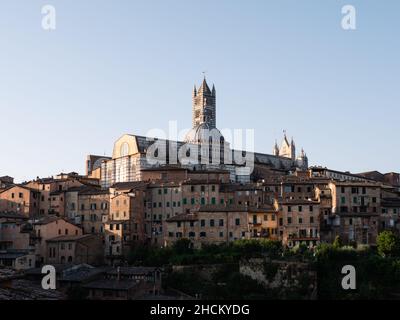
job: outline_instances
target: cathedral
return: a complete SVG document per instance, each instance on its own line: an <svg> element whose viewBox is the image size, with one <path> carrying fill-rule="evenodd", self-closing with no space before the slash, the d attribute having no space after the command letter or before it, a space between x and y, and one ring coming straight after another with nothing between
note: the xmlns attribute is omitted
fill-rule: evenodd
<svg viewBox="0 0 400 320"><path fill-rule="evenodd" d="M89 176L95 172L100 178L102 187L107 188L118 182L140 181L142 177L141 171L145 169L164 166L175 166L187 168L191 170L226 170L230 172L230 178L232 182L245 183L263 178L262 172L271 171L289 172L308 168L308 159L303 149L296 158L296 148L292 138L289 144L285 131L281 146L275 143L272 155L231 149L229 144L217 127L216 104L216 90L214 84L210 90L205 77L199 87L194 86L192 94L192 128L187 134L184 141L176 141L159 139L129 134L125 134L114 143L113 153L111 158L106 157L88 156L87 169ZM91 161L96 158L96 162Z"/></svg>

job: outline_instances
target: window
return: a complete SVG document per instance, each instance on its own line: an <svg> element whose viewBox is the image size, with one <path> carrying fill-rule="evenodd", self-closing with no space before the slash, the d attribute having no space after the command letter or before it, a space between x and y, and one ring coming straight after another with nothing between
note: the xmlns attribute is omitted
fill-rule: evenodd
<svg viewBox="0 0 400 320"><path fill-rule="evenodd" d="M268 221L268 215L264 215L264 221Z"/></svg>
<svg viewBox="0 0 400 320"><path fill-rule="evenodd" d="M220 227L224 226L224 220L223 219L219 219L219 225Z"/></svg>
<svg viewBox="0 0 400 320"><path fill-rule="evenodd" d="M291 206L288 206L288 212L289 212L293 211L291 210Z"/></svg>
<svg viewBox="0 0 400 320"><path fill-rule="evenodd" d="M193 238L194 236L195 238L195 232L191 231L190 233L189 231L189 237Z"/></svg>
<svg viewBox="0 0 400 320"><path fill-rule="evenodd" d="M194 192L195 191L195 187L193 186L191 186L191 192Z"/></svg>
<svg viewBox="0 0 400 320"><path fill-rule="evenodd" d="M215 223L214 219L210 219L210 227L214 227Z"/></svg>
<svg viewBox="0 0 400 320"><path fill-rule="evenodd" d="M161 195L162 194L162 190L160 189L158 189L158 194Z"/></svg>
<svg viewBox="0 0 400 320"><path fill-rule="evenodd" d="M200 232L200 237L206 237L206 232L202 231L204 232Z"/></svg>
<svg viewBox="0 0 400 320"><path fill-rule="evenodd" d="M271 220L274 221L276 220L276 215L274 214L271 215Z"/></svg>
<svg viewBox="0 0 400 320"><path fill-rule="evenodd" d="M187 198L183 198L183 204L186 205L187 203Z"/></svg>
<svg viewBox="0 0 400 320"><path fill-rule="evenodd" d="M167 194L167 188L164 188L164 194Z"/></svg>
<svg viewBox="0 0 400 320"><path fill-rule="evenodd" d="M68 235L68 229L65 229L65 235Z"/></svg>
<svg viewBox="0 0 400 320"><path fill-rule="evenodd" d="M201 188L201 192L205 192L205 186L202 185Z"/></svg>
<svg viewBox="0 0 400 320"><path fill-rule="evenodd" d="M212 197L211 202L214 206L216 203L216 198L214 197Z"/></svg>
<svg viewBox="0 0 400 320"><path fill-rule="evenodd" d="M224 235L224 233L223 232L219 232L219 237L221 237L221 239Z"/></svg>
<svg viewBox="0 0 400 320"><path fill-rule="evenodd" d="M314 217L311 216L310 219L310 223L314 223Z"/></svg>
<svg viewBox="0 0 400 320"><path fill-rule="evenodd" d="M345 193L345 187L341 187L341 193Z"/></svg>
<svg viewBox="0 0 400 320"><path fill-rule="evenodd" d="M195 203L195 198L191 198L191 204L194 205Z"/></svg>
<svg viewBox="0 0 400 320"><path fill-rule="evenodd" d="M215 192L216 188L215 189L215 185L212 185L211 190L212 188L212 192Z"/></svg>
<svg viewBox="0 0 400 320"><path fill-rule="evenodd" d="M300 212L302 212L302 206L298 206L299 213Z"/></svg>
<svg viewBox="0 0 400 320"><path fill-rule="evenodd" d="M238 226L240 225L240 218L236 218L235 221L235 225Z"/></svg>
<svg viewBox="0 0 400 320"><path fill-rule="evenodd" d="M299 217L298 221L300 225L301 224L303 223L303 219Z"/></svg>
<svg viewBox="0 0 400 320"><path fill-rule="evenodd" d="M179 220L177 223L177 227L180 228L181 226L181 222Z"/></svg>
<svg viewBox="0 0 400 320"><path fill-rule="evenodd" d="M287 223L290 224L292 223L292 218L290 217L287 218Z"/></svg>
<svg viewBox="0 0 400 320"><path fill-rule="evenodd" d="M201 222L201 227L204 227L205 225L205 220L203 219L199 222Z"/></svg>
<svg viewBox="0 0 400 320"><path fill-rule="evenodd" d="M313 212L313 206L309 206L309 211L312 212Z"/></svg>
<svg viewBox="0 0 400 320"><path fill-rule="evenodd" d="M201 204L204 205L205 205L205 198L201 198Z"/></svg>

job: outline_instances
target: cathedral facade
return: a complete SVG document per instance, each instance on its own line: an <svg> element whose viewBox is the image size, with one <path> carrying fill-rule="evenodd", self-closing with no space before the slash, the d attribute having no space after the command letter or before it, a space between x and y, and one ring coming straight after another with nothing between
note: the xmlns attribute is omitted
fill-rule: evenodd
<svg viewBox="0 0 400 320"><path fill-rule="evenodd" d="M264 170L274 170L286 172L308 168L308 159L303 150L296 158L296 148L293 140L289 143L285 133L280 147L275 143L272 155L231 149L229 144L217 128L216 105L216 90L214 85L211 90L205 78L199 88L194 87L192 94L192 128L187 134L184 141L173 141L135 135L125 134L115 142L112 157L103 159L100 166L100 178L102 187L107 188L118 182L142 181L141 171L148 168L164 166L174 166L183 167L193 170L226 170L230 172L230 178L232 182L244 183L262 178L262 174L253 174L256 172L260 173ZM90 163L86 163L88 167L94 165Z"/></svg>

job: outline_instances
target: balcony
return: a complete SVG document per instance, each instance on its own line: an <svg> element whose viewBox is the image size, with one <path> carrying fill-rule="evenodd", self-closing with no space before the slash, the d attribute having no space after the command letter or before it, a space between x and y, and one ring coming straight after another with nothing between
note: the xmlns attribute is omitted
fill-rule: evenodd
<svg viewBox="0 0 400 320"><path fill-rule="evenodd" d="M251 220L249 223L249 224L257 226L256 225L260 226L258 225L262 225L262 224L261 220Z"/></svg>

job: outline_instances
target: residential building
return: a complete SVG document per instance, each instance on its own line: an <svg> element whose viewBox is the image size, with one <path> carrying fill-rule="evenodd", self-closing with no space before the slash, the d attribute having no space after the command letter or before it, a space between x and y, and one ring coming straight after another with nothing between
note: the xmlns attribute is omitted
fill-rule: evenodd
<svg viewBox="0 0 400 320"><path fill-rule="evenodd" d="M82 235L64 235L46 240L47 245L46 248L46 255L45 262L48 264L80 264L84 263L94 265L101 265L104 260L104 256L103 243L101 237L97 235L87 234Z"/></svg>

